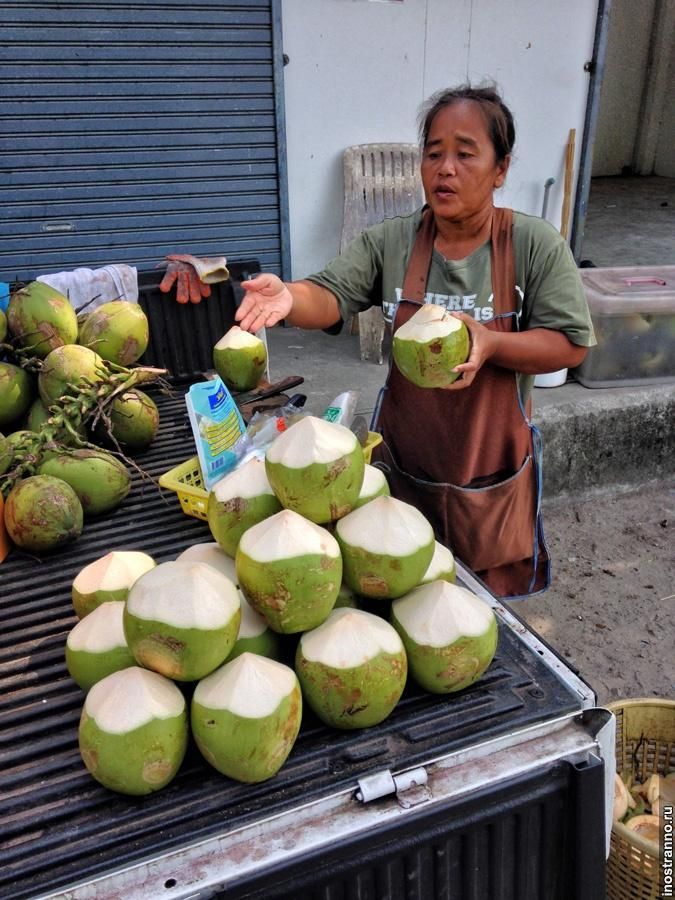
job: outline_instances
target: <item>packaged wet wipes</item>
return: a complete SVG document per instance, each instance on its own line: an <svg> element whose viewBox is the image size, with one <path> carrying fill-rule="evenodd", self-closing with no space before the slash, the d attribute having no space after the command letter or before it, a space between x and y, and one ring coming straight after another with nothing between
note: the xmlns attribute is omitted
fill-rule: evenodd
<svg viewBox="0 0 675 900"><path fill-rule="evenodd" d="M238 461L236 446L247 428L230 392L219 377L212 380L199 382L191 386L186 396L186 404L196 446L205 489L210 491L218 480L234 468Z"/></svg>

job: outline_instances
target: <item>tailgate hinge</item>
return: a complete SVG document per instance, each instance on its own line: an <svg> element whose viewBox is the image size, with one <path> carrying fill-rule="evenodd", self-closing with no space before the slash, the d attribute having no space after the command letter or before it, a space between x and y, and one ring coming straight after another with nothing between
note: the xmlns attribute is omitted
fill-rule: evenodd
<svg viewBox="0 0 675 900"><path fill-rule="evenodd" d="M360 802L365 803L387 796L396 795L401 806L407 808L430 799L431 795L426 787L428 776L425 767L418 767L394 776L389 769L358 779L358 787L355 796Z"/></svg>

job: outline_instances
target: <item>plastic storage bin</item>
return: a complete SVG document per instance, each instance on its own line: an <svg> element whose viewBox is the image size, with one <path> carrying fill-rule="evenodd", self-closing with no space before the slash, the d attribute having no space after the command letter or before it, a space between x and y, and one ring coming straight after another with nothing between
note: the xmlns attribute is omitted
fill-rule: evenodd
<svg viewBox="0 0 675 900"><path fill-rule="evenodd" d="M586 387L595 388L640 385L648 383L675 381L675 266L629 267L584 269L580 271L596 334L598 345L590 349L582 364L572 371L574 378Z"/></svg>

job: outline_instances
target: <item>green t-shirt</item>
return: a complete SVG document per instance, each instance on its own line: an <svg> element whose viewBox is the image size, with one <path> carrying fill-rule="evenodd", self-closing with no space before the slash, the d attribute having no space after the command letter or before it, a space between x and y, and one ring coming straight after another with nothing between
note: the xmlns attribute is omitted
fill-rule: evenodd
<svg viewBox="0 0 675 900"><path fill-rule="evenodd" d="M517 291L520 297L519 330L541 327L564 332L572 343L583 346L593 346L595 342L591 320L577 266L567 245L555 228L543 219L514 211L513 239ZM396 302L400 299L403 280L421 215L420 209L411 215L389 219L366 230L320 272L306 279L329 289L337 298L343 320L373 305L381 305L386 319L391 322ZM488 242L462 260L447 260L434 249L427 284L426 301L473 315L481 323L493 318L490 247Z"/></svg>

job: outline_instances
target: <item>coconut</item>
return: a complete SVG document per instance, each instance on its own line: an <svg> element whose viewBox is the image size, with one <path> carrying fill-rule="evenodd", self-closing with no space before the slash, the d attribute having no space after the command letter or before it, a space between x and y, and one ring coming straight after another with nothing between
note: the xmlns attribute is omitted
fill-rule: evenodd
<svg viewBox="0 0 675 900"><path fill-rule="evenodd" d="M112 434L115 440L120 444L130 449L139 450L147 448L155 438L159 427L159 411L154 401L145 393L137 389L132 389L124 393L112 402L110 412L110 418Z"/></svg>
<svg viewBox="0 0 675 900"><path fill-rule="evenodd" d="M245 652L253 653L272 659L278 659L281 652L280 638L267 624L266 620L250 606L244 595L240 591L241 615L241 621L237 638L233 648L227 659L228 663Z"/></svg>
<svg viewBox="0 0 675 900"><path fill-rule="evenodd" d="M459 377L459 373L453 372L454 367L467 361L470 349L470 340L468 330L465 324L443 307L432 304L423 304L414 315L394 332L392 344L392 353L395 364L402 374L417 387L434 388L450 385Z"/></svg>
<svg viewBox="0 0 675 900"><path fill-rule="evenodd" d="M236 586L225 576L209 565L197 562L175 561L162 563L141 576L130 589L124 612L124 630L128 645L139 664L177 681L195 681L207 675L223 663L230 653L237 637L241 618L239 595Z"/></svg>
<svg viewBox="0 0 675 900"><path fill-rule="evenodd" d="M69 389L81 387L85 378L95 383L101 380L102 359L98 354L88 348L73 344L69 344L51 351L44 360L38 379L38 389L41 398L48 408Z"/></svg>
<svg viewBox="0 0 675 900"><path fill-rule="evenodd" d="M447 693L461 690L476 681L488 668L495 656L498 637L497 621L492 609L487 603L465 588L443 581L435 581L417 588L394 602L391 609L391 621L403 640L412 676L425 690L435 693Z"/></svg>
<svg viewBox="0 0 675 900"><path fill-rule="evenodd" d="M454 583L456 579L456 568L454 556L451 550L436 540L434 548L434 553L431 561L421 581L424 584L438 580L442 580Z"/></svg>
<svg viewBox="0 0 675 900"><path fill-rule="evenodd" d="M65 656L68 672L82 690L87 691L97 682L113 672L135 665L135 660L127 645L123 629L123 603L109 601L99 606L86 618L77 623L67 636Z"/></svg>
<svg viewBox="0 0 675 900"><path fill-rule="evenodd" d="M84 764L95 779L109 789L128 795L144 795L165 787L177 773L184 757L188 741L187 709L183 695L177 686L159 674L133 666L113 673L94 684L87 694L79 726L79 747Z"/></svg>
<svg viewBox="0 0 675 900"><path fill-rule="evenodd" d="M122 551L111 551L89 564L79 571L72 584L72 601L76 615L82 619L103 603L111 601L126 601L129 590L138 578L157 565L152 557L140 551Z"/></svg>
<svg viewBox="0 0 675 900"><path fill-rule="evenodd" d="M342 581L342 560L337 542L326 530L290 510L283 510L247 530L240 540L235 560L239 584L244 594L255 610L261 614L274 631L286 634L299 632L315 627L324 621L334 606Z"/></svg>
<svg viewBox="0 0 675 900"><path fill-rule="evenodd" d="M342 729L369 727L380 723L392 712L405 687L407 671L406 655L400 637L388 622L376 615L360 610L345 608L335 609L321 626L302 635L296 653L296 669L305 699L320 719L328 725Z"/></svg>
<svg viewBox="0 0 675 900"><path fill-rule="evenodd" d="M311 416L305 416L296 422L286 431L277 436L267 451L265 463L269 482L282 505L319 524L323 524L342 517L355 507L363 481L365 464L362 449L355 435L344 426Z"/></svg>
<svg viewBox="0 0 675 900"><path fill-rule="evenodd" d="M0 427L13 424L26 413L30 406L34 395L33 386L30 377L26 371L18 366L5 362L0 362Z"/></svg>
<svg viewBox="0 0 675 900"><path fill-rule="evenodd" d="M344 607L353 608L358 608L358 599L356 594L350 587L343 583L340 588L335 604L334 608L340 608Z"/></svg>
<svg viewBox="0 0 675 900"><path fill-rule="evenodd" d="M53 454L41 463L38 470L40 474L46 474L61 478L74 489L80 500L85 516L99 515L115 509L128 494L131 488L131 476L124 464L113 456L101 450L83 449L65 450Z"/></svg>
<svg viewBox="0 0 675 900"><path fill-rule="evenodd" d="M217 342L213 349L213 363L216 371L224 383L230 388L236 391L246 391L255 387L265 372L267 361L267 352L264 342L259 338L235 325Z"/></svg>
<svg viewBox="0 0 675 900"><path fill-rule="evenodd" d="M31 355L44 358L53 350L68 344L74 344L77 338L77 318L76 313L67 297L45 283L34 281L12 294L7 312L9 331L18 345L30 350Z"/></svg>
<svg viewBox="0 0 675 900"><path fill-rule="evenodd" d="M177 557L177 560L195 562L202 562L212 566L226 576L229 580L238 585L234 560L224 552L216 542L205 542L190 546Z"/></svg>
<svg viewBox="0 0 675 900"><path fill-rule="evenodd" d="M149 340L149 329L147 317L138 303L121 300L115 300L101 304L87 316L79 331L78 342L97 352L104 359L120 365L127 366L137 362L147 348Z"/></svg>
<svg viewBox="0 0 675 900"><path fill-rule="evenodd" d="M302 712L302 696L297 678L292 669L278 662L250 653L244 653L199 682L195 689L191 707L191 724L196 743L205 759L220 772L240 782L255 783L269 779L277 773L288 757L300 728Z"/></svg>
<svg viewBox="0 0 675 900"><path fill-rule="evenodd" d="M661 836L661 822L658 816L647 814L630 817L625 824L628 829L638 835L645 840L653 844L654 848L653 855L658 858L659 852L659 843Z"/></svg>
<svg viewBox="0 0 675 900"><path fill-rule="evenodd" d="M207 504L207 519L212 535L225 552L234 558L241 535L250 527L264 520L282 509L281 504L274 493L266 475L264 459L253 457L217 482L213 489L209 494Z"/></svg>
<svg viewBox="0 0 675 900"><path fill-rule="evenodd" d="M7 319L4 311L0 308L0 344L6 340L8 329L7 323Z"/></svg>
<svg viewBox="0 0 675 900"><path fill-rule="evenodd" d="M358 594L368 597L394 598L401 596L419 584L433 557L435 542L433 530L426 518L411 505L390 496L380 496L350 513L336 524L335 535L342 552L345 582Z"/></svg>
<svg viewBox="0 0 675 900"><path fill-rule="evenodd" d="M364 505L371 500L379 496L390 496L390 490L389 485L382 470L367 463L364 469L364 476L362 486L355 507L356 508Z"/></svg>
<svg viewBox="0 0 675 900"><path fill-rule="evenodd" d="M4 517L6 529L13 542L19 547L30 552L40 553L55 549L78 537L82 533L83 521L83 510L77 495L70 485L60 479L47 475L35 475L20 481L11 489L6 499Z"/></svg>
<svg viewBox="0 0 675 900"><path fill-rule="evenodd" d="M11 443L4 435L0 433L0 475L4 474L7 471L11 464L13 459L13 452L11 448Z"/></svg>

